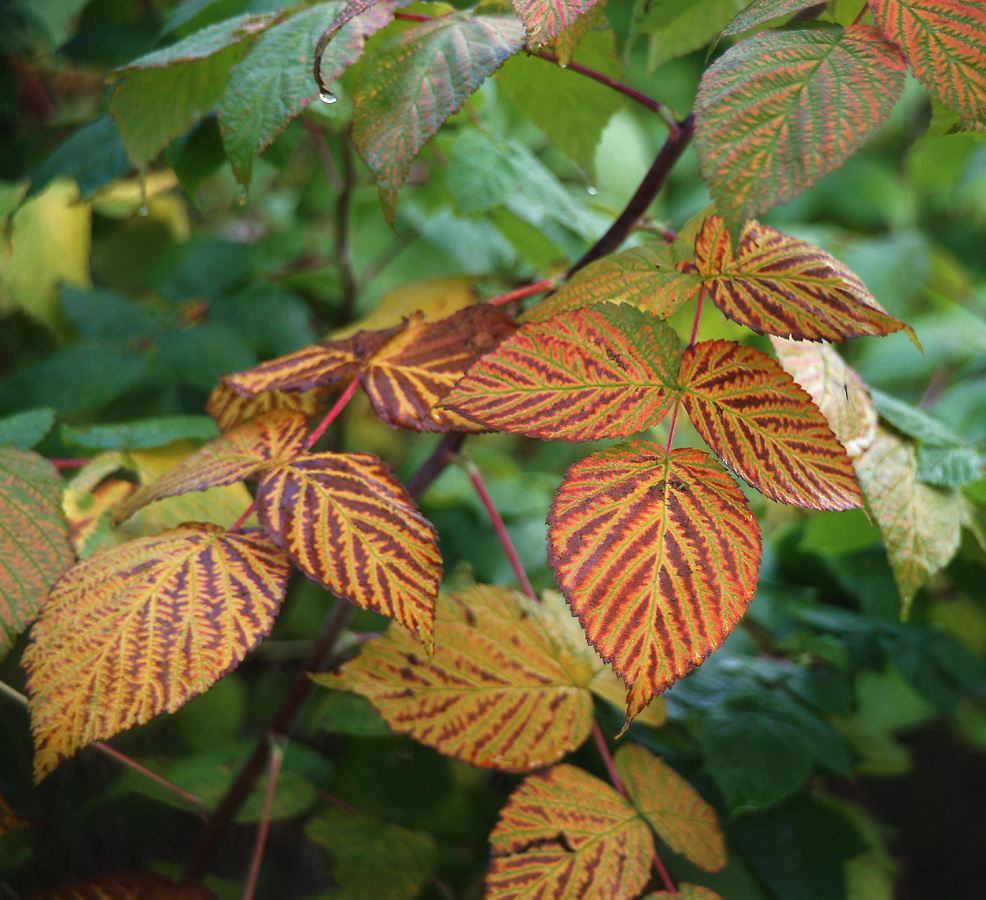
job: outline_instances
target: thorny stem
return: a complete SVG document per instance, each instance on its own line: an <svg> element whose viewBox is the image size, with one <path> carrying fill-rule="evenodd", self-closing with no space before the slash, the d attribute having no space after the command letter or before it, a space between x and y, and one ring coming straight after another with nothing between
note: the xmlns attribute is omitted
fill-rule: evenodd
<svg viewBox="0 0 986 900"><path fill-rule="evenodd" d="M199 814L205 816L205 805L199 797L189 792L102 741L96 741L88 746L117 763L133 770L149 780L153 781L195 808ZM27 697L4 682L0 681L0 693L26 709L29 701Z"/></svg>
<svg viewBox="0 0 986 900"><path fill-rule="evenodd" d="M250 868L242 900L253 900L260 871L270 823L271 813L284 753L280 741L269 735L270 747L268 765L268 777L261 816L255 841Z"/></svg>
<svg viewBox="0 0 986 900"><path fill-rule="evenodd" d="M310 449L317 441L342 411L355 393L359 385L359 378L354 378L349 384L340 396L334 405L328 412L322 421L315 429L308 438L305 445L306 449Z"/></svg>
<svg viewBox="0 0 986 900"><path fill-rule="evenodd" d="M500 514L489 494L478 468L470 461L466 460L463 464L470 480L490 518L495 531L521 587L526 595L534 601L539 600L528 578Z"/></svg>

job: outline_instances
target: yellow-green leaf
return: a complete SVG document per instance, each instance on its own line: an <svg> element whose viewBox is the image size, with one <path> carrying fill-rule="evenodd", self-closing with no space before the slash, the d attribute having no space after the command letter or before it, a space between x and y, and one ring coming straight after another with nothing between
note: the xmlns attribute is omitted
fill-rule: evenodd
<svg viewBox="0 0 986 900"><path fill-rule="evenodd" d="M39 780L81 747L178 708L230 670L269 632L282 600L290 570L288 560L270 539L255 529L226 533L214 525L190 524L163 534L142 538L100 552L69 570L53 587L35 625L23 659L36 752L35 773Z"/></svg>
<svg viewBox="0 0 986 900"><path fill-rule="evenodd" d="M145 505L168 497L236 483L255 474L262 466L290 461L303 450L306 438L307 418L303 413L284 410L274 410L239 426L205 445L159 478L135 491L117 510L114 517L117 522L123 521Z"/></svg>
<svg viewBox="0 0 986 900"><path fill-rule="evenodd" d="M62 480L54 466L36 453L9 446L0 446L0 660L9 652L17 635L33 620L50 586L74 561L66 520L61 512Z"/></svg>
<svg viewBox="0 0 986 900"><path fill-rule="evenodd" d="M627 900L637 896L648 880L654 844L649 828L639 814L610 786L579 768L563 764L526 778L510 797L490 838L492 858L487 880L486 900L534 900L538 898L593 900Z"/></svg>
<svg viewBox="0 0 986 900"><path fill-rule="evenodd" d="M717 649L745 611L755 590L761 550L759 527L736 483L709 455L693 449L678 449L669 454L657 445L637 442L601 451L570 467L549 511L548 558L568 602L580 620L590 642L629 685L628 716L634 717L650 700Z"/></svg>
<svg viewBox="0 0 986 900"><path fill-rule="evenodd" d="M311 454L293 462L268 467L260 479L257 492L257 512L263 527L302 571L325 587L361 607L394 617L431 648L433 641L434 607L443 570L433 525L421 516L409 494L388 466L372 455L361 453L337 454Z"/></svg>
<svg viewBox="0 0 986 900"><path fill-rule="evenodd" d="M129 873L104 876L88 881L50 889L34 896L31 900L216 900L215 895L200 884L194 882L177 884L159 875L151 873Z"/></svg>
<svg viewBox="0 0 986 900"><path fill-rule="evenodd" d="M510 771L529 771L554 762L580 745L589 734L593 712L592 691L609 695L611 682L602 675L608 670L591 648L560 595L548 591L540 604L504 587L478 586L457 595L439 595L435 617L435 653L427 660L405 630L393 628L369 644L337 675L315 676L326 687L352 690L370 699L394 731L408 734L443 753L468 763ZM620 705L625 704L625 688L619 681Z"/></svg>
<svg viewBox="0 0 986 900"><path fill-rule="evenodd" d="M682 776L660 759L641 746L631 744L620 747L615 756L616 768L630 800L659 836L672 850L685 856L696 865L707 871L716 872L725 867L727 861L724 836L716 812Z"/></svg>

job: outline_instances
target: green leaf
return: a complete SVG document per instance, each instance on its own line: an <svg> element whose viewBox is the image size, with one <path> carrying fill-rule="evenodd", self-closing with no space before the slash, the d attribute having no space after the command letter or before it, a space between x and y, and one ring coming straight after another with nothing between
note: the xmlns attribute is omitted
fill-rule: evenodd
<svg viewBox="0 0 986 900"><path fill-rule="evenodd" d="M523 33L515 18L504 16L471 16L465 13L455 13L415 26L376 50L363 72L354 101L353 140L359 152L376 177L386 218L392 223L396 197L419 150L480 84L525 43Z"/></svg>
<svg viewBox="0 0 986 900"><path fill-rule="evenodd" d="M381 821L372 817L330 808L323 810L304 826L308 837L326 852L334 864L332 874L339 886L320 896L328 900L414 900L438 863L438 848L433 837L425 831L410 829Z"/></svg>
<svg viewBox="0 0 986 900"><path fill-rule="evenodd" d="M881 391L871 388L872 399L881 418L899 432L923 445L942 448L958 448L966 445L958 435L942 422L919 409Z"/></svg>
<svg viewBox="0 0 986 900"><path fill-rule="evenodd" d="M597 0L511 0L512 5L522 20L529 37L528 44L534 50L540 49L557 37L596 5Z"/></svg>
<svg viewBox="0 0 986 900"><path fill-rule="evenodd" d="M817 4L817 0L755 0L733 18L721 32L720 37L734 36L754 29L771 21L809 8Z"/></svg>
<svg viewBox="0 0 986 900"><path fill-rule="evenodd" d="M167 316L157 314L139 304L132 298L114 291L102 289L82 290L65 284L60 291L60 303L65 316L82 336L120 343L154 335L175 321Z"/></svg>
<svg viewBox="0 0 986 900"><path fill-rule="evenodd" d="M210 417L195 415L150 418L129 422L103 425L77 426L63 425L61 431L62 440L90 450L132 450L162 447L182 439L209 440L218 436L218 430Z"/></svg>
<svg viewBox="0 0 986 900"><path fill-rule="evenodd" d="M733 228L745 219L794 197L839 165L883 123L903 91L905 64L897 49L872 27L856 25L844 30L834 26L783 32L762 32L732 47L705 72L696 98L696 143L703 172L719 210Z"/></svg>
<svg viewBox="0 0 986 900"><path fill-rule="evenodd" d="M984 461L976 451L968 446L951 447L919 446L918 451L918 479L923 483L941 487L959 487L976 481L984 476Z"/></svg>
<svg viewBox="0 0 986 900"><path fill-rule="evenodd" d="M720 31L726 23L742 9L747 0L694 0L684 4L677 0L639 0L634 10L633 35L644 34L649 36L647 67L648 75L667 62L705 47Z"/></svg>
<svg viewBox="0 0 986 900"><path fill-rule="evenodd" d="M507 61L498 74L497 80L507 97L522 114L545 133L552 144L571 157L591 179L595 179L595 153L603 131L611 118L622 106L622 95L604 85L557 66L548 65L545 61L524 56L517 56ZM588 33L582 39L573 61L618 80L623 78L622 70L615 57L615 35L609 30Z"/></svg>
<svg viewBox="0 0 986 900"><path fill-rule="evenodd" d="M676 371L681 352L679 338L666 323L629 305L599 304L523 327L475 363L444 400L443 406L484 427L500 429L546 439L583 440L628 436L660 421L675 401Z"/></svg>
<svg viewBox="0 0 986 900"><path fill-rule="evenodd" d="M289 122L320 96L311 73L315 45L327 22L331 22L346 4L336 0L306 9L264 32L256 42L247 58L233 67L219 109L219 120L225 148L237 180L248 187L251 181L253 161L283 130ZM365 13L346 23L327 45L322 61L322 80L328 85L361 56L365 39L391 21L396 3L392 0L375 4Z"/></svg>
<svg viewBox="0 0 986 900"><path fill-rule="evenodd" d="M110 103L110 110L127 151L136 164L143 165L153 160L168 144L210 113L223 96L231 67L240 60L248 48L251 39L270 25L274 15L254 16L245 14L210 26L164 49L152 52L115 71L112 76L119 82Z"/></svg>
<svg viewBox="0 0 986 900"><path fill-rule="evenodd" d="M127 174L132 166L116 126L111 117L103 116L80 128L48 157L32 180L31 193L43 190L49 182L61 176L68 176L76 181L82 198L88 198L92 193Z"/></svg>
<svg viewBox="0 0 986 900"><path fill-rule="evenodd" d="M42 407L0 419L0 445L12 445L24 450L30 449L43 439L50 431L54 424L55 418L55 411L49 407Z"/></svg>
<svg viewBox="0 0 986 900"><path fill-rule="evenodd" d="M236 332L227 326L211 322L202 325L166 334L159 339L157 344L161 362L170 367L182 382L208 392L219 384L224 373L248 368L257 362L257 357Z"/></svg>

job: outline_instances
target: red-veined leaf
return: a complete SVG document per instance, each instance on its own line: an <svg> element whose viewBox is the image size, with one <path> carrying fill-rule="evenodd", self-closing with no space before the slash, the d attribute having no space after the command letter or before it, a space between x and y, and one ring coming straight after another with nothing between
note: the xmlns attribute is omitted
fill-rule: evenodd
<svg viewBox="0 0 986 900"><path fill-rule="evenodd" d="M391 338L367 363L360 375L360 381L377 415L387 423L423 432L458 430L475 430L471 423L447 411L434 409L474 362L517 330L512 318L497 307L478 303L436 322L426 322L421 314L413 314L403 331Z"/></svg>
<svg viewBox="0 0 986 900"><path fill-rule="evenodd" d="M720 645L744 612L755 590L761 550L759 527L736 483L709 455L691 448L668 452L654 444L636 442L597 453L570 467L549 512L548 557L559 584L592 644L629 685L628 714L632 718L656 695L699 663Z"/></svg>
<svg viewBox="0 0 986 900"><path fill-rule="evenodd" d="M678 887L678 891L674 894L664 891L648 895L644 900L724 900L719 894L707 887L688 883L680 883Z"/></svg>
<svg viewBox="0 0 986 900"><path fill-rule="evenodd" d="M685 349L679 374L683 405L700 435L731 470L772 500L821 510L843 510L863 505L850 457L809 395L773 359L752 348L725 341L707 341Z"/></svg>
<svg viewBox="0 0 986 900"><path fill-rule="evenodd" d="M609 785L576 767L563 764L526 778L509 798L490 837L492 859L487 879L486 900L533 900L537 898L578 898L582 900L625 900L637 896L648 879L654 845L648 826L633 808Z"/></svg>
<svg viewBox="0 0 986 900"><path fill-rule="evenodd" d="M727 861L724 836L715 810L702 798L691 784L663 761L641 746L632 744L621 747L615 755L616 768L630 800L664 842L674 851L683 855L705 871L716 872L725 867Z"/></svg>
<svg viewBox="0 0 986 900"><path fill-rule="evenodd" d="M850 458L855 458L868 448L875 437L877 428L877 413L868 389L855 370L848 366L839 354L829 345L792 341L772 336L771 341L781 365L810 396L828 421L836 436L846 449Z"/></svg>
<svg viewBox="0 0 986 900"><path fill-rule="evenodd" d="M963 515L962 494L953 489L940 489L918 481L918 457L913 444L880 427L872 444L856 461L858 477L870 509L879 527L906 614L915 593L926 581L949 563L959 548Z"/></svg>
<svg viewBox="0 0 986 900"><path fill-rule="evenodd" d="M276 410L253 419L203 446L161 477L137 490L120 505L114 516L116 522L123 521L145 505L172 496L235 483L253 475L264 466L291 460L304 449L308 421L303 413L284 410Z"/></svg>
<svg viewBox="0 0 986 900"><path fill-rule="evenodd" d="M216 900L215 895L201 884L191 883L177 884L162 876L151 873L127 873L110 875L68 886L58 887L34 895L33 900Z"/></svg>
<svg viewBox="0 0 986 900"><path fill-rule="evenodd" d="M0 797L0 837L15 831L31 827L31 823L17 814L1 794Z"/></svg>
<svg viewBox="0 0 986 900"><path fill-rule="evenodd" d="M573 60L583 38L597 27L601 22L605 25L603 14L604 3L597 3L593 0L594 6L583 14L570 25L561 30L551 42L551 49L554 53L559 65L563 67L568 66Z"/></svg>
<svg viewBox="0 0 986 900"><path fill-rule="evenodd" d="M34 618L50 586L74 561L67 524L61 510L62 480L54 466L36 453L10 446L0 446L0 660L9 652L17 636Z"/></svg>
<svg viewBox="0 0 986 900"><path fill-rule="evenodd" d="M865 335L884 335L903 329L916 345L917 340L912 329L886 312L854 273L825 251L754 221L745 224L736 254L724 220L718 216L710 216L703 224L695 240L694 266L716 305L727 317L760 333L801 339L838 341Z"/></svg>
<svg viewBox="0 0 986 900"><path fill-rule="evenodd" d="M528 43L532 50L538 50L557 38L564 30L569 28L581 17L596 5L597 0L511 0L513 7L521 18L529 36Z"/></svg>
<svg viewBox="0 0 986 900"><path fill-rule="evenodd" d="M397 619L431 649L433 642L434 605L443 572L434 527L421 516L408 493L385 463L368 454L310 454L293 462L267 468L260 479L257 492L257 513L263 527L303 572L324 587L362 607Z"/></svg>
<svg viewBox="0 0 986 900"><path fill-rule="evenodd" d="M134 540L96 554L69 570L50 590L23 657L36 750L35 771L38 780L81 747L178 708L233 668L270 630L284 594L291 565L271 540L255 529L227 533L215 525L188 524L167 533Z"/></svg>
<svg viewBox="0 0 986 900"><path fill-rule="evenodd" d="M312 418L320 407L320 399L323 392L319 390L296 393L289 393L277 391L262 391L254 396L243 396L225 383L221 383L210 393L206 406L206 412L213 418L221 432L225 432L259 415L277 409L295 410L304 413L307 418Z"/></svg>
<svg viewBox="0 0 986 900"><path fill-rule="evenodd" d="M794 197L840 164L883 123L903 91L905 64L898 50L873 28L856 24L844 30L836 27L762 32L731 47L704 74L696 99L696 143L703 173L720 210L732 225Z"/></svg>
<svg viewBox="0 0 986 900"><path fill-rule="evenodd" d="M671 327L655 317L627 305L599 304L588 308L558 315L544 322L527 325L480 359L447 396L443 406L481 425L543 438L577 441L630 435L658 422L672 405L676 369L680 354L680 342Z"/></svg>
<svg viewBox="0 0 986 900"><path fill-rule="evenodd" d="M756 0L735 16L720 33L720 37L733 36L754 29L773 20L808 8L816 5L817 0Z"/></svg>
<svg viewBox="0 0 986 900"><path fill-rule="evenodd" d="M413 27L375 51L363 75L354 100L352 140L380 186L380 195L387 220L392 223L396 197L418 152L475 89L509 57L524 46L524 34L519 22L512 16L478 15L458 11Z"/></svg>
<svg viewBox="0 0 986 900"><path fill-rule="evenodd" d="M370 699L394 731L411 735L416 740L464 762L509 771L529 771L554 762L581 744L589 734L593 712L592 691L611 697L609 671L590 647L561 596L549 591L539 604L505 587L478 586L456 595L439 595L435 617L435 653L427 660L404 629L390 628L385 635L364 646L357 657L345 665L339 675L313 676L326 687L355 691ZM625 704L625 688L619 681L619 705Z"/></svg>
<svg viewBox="0 0 986 900"><path fill-rule="evenodd" d="M986 123L986 9L981 0L872 0L869 5L879 28L903 50L917 78L930 92L947 106L969 120Z"/></svg>
<svg viewBox="0 0 986 900"><path fill-rule="evenodd" d="M679 255L675 246L649 244L605 257L579 271L574 277L546 299L525 313L519 320L523 323L542 322L559 314L606 301L630 304L660 319L667 319L696 294L701 282L695 275L678 269Z"/></svg>

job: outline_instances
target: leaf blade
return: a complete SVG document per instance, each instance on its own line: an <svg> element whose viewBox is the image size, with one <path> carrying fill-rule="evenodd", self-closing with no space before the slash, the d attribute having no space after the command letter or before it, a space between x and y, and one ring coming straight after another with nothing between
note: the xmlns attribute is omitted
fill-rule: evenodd
<svg viewBox="0 0 986 900"><path fill-rule="evenodd" d="M582 16L595 6L597 0L511 0L513 7L522 20L528 35L528 44L534 50L540 49L555 39L566 29L570 27Z"/></svg>

